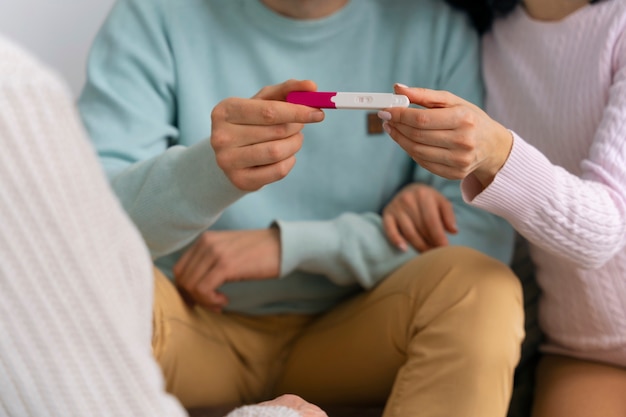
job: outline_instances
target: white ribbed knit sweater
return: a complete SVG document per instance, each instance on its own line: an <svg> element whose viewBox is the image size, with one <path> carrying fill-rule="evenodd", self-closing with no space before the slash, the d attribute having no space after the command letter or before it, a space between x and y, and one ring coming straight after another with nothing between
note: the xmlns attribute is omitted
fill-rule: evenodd
<svg viewBox="0 0 626 417"><path fill-rule="evenodd" d="M151 354L152 278L151 261L141 239L114 197L80 125L68 92L58 79L16 46L0 37L0 416L82 417L87 416L182 416L186 413L175 399L164 392L162 375ZM299 415L293 409L282 407L251 406L235 410L234 416L292 417Z"/></svg>
<svg viewBox="0 0 626 417"><path fill-rule="evenodd" d="M521 7L505 19L500 19L484 40L484 71L488 93L487 110L496 119L517 133L510 157L491 185L480 194L470 177L463 182L466 197L474 204L504 217L531 242L531 252L538 269L538 280L543 292L540 308L540 322L548 338L544 350L626 366L626 2L622 0L607 0L583 8L559 22L540 22L532 20Z"/></svg>

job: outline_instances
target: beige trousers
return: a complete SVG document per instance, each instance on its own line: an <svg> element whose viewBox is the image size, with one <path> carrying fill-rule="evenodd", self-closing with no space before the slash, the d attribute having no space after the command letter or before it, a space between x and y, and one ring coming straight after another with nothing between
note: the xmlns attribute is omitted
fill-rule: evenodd
<svg viewBox="0 0 626 417"><path fill-rule="evenodd" d="M153 345L154 353L164 372L168 391L177 396L186 407L234 405L256 402L284 393L295 393L318 405L386 405L383 417L505 417L510 399L514 370L520 356L520 347L524 334L522 293L518 280L507 266L466 247L446 247L424 253L394 272L376 287L350 299L325 314L316 316L294 315L248 316L230 313L214 314L199 307L189 308L169 281L157 271Z"/></svg>

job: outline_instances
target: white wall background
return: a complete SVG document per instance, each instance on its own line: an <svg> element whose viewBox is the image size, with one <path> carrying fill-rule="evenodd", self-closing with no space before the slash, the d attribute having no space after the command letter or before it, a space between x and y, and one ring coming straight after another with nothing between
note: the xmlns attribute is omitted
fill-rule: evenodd
<svg viewBox="0 0 626 417"><path fill-rule="evenodd" d="M98 29L112 6L114 0L0 0L0 33L20 43L59 72L66 80L76 96L84 84L86 58L89 48Z"/></svg>

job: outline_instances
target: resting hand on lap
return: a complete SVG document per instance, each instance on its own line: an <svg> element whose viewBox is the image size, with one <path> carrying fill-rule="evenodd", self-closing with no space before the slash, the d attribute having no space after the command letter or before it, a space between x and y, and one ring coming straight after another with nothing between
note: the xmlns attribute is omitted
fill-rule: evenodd
<svg viewBox="0 0 626 417"><path fill-rule="evenodd" d="M225 295L219 292L218 287L227 282L249 280L273 279L278 277L280 270L280 234L277 228L272 227L267 229L226 231L206 231L197 240L182 256L175 265L173 270L176 284L187 297L191 298L193 302L217 312L227 305L228 301Z"/></svg>

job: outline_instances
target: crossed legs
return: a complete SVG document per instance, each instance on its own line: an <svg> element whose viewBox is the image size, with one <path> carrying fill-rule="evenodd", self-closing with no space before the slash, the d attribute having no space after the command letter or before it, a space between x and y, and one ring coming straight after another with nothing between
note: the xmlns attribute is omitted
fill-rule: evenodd
<svg viewBox="0 0 626 417"><path fill-rule="evenodd" d="M186 306L170 283L163 277L157 277L154 344L155 354L164 371L169 391L173 393L188 407L255 402L284 393L298 394L318 405L385 405L385 417L416 415L427 417L505 417L510 399L514 369L519 359L521 341L524 337L522 296L519 282L508 267L474 250L460 247L447 247L426 252L397 270L376 287L346 301L323 315L280 315L253 317L229 313L217 314Z"/></svg>

